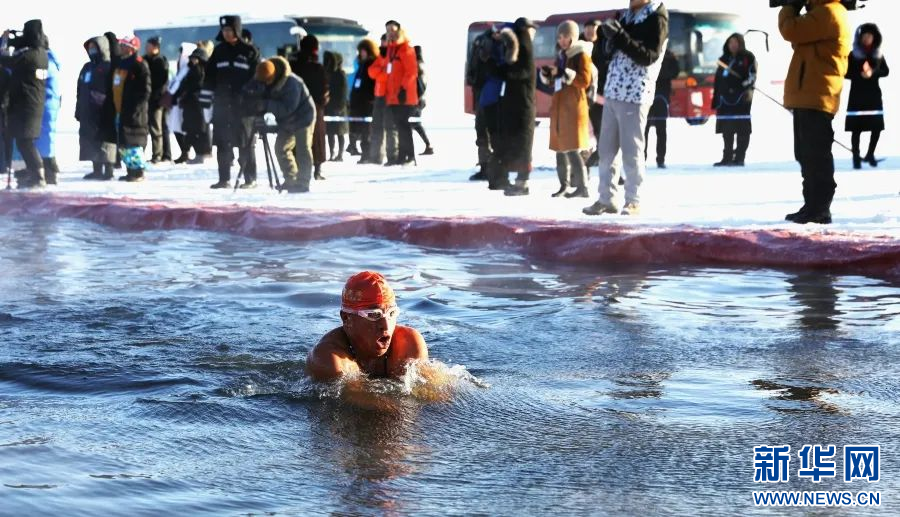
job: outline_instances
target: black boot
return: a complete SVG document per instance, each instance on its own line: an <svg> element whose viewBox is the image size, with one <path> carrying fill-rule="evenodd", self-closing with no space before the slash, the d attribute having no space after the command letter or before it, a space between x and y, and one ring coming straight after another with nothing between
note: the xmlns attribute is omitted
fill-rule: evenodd
<svg viewBox="0 0 900 517"><path fill-rule="evenodd" d="M476 173L470 176L469 179L471 181L488 181L489 179L486 172L486 168L484 164L479 164L480 166L479 172Z"/></svg>
<svg viewBox="0 0 900 517"><path fill-rule="evenodd" d="M84 180L103 180L103 164L99 162L93 162L93 172L88 174L83 177Z"/></svg>
<svg viewBox="0 0 900 517"><path fill-rule="evenodd" d="M325 180L326 178L322 175L321 170L321 166L316 164L314 172L314 179L317 180Z"/></svg>
<svg viewBox="0 0 900 517"><path fill-rule="evenodd" d="M565 198L577 198L575 197L587 198L590 196L586 187L578 187L575 191L565 194Z"/></svg>
<svg viewBox="0 0 900 517"><path fill-rule="evenodd" d="M872 167L878 167L878 161L874 156L873 154L867 154L866 158L865 156L865 161Z"/></svg>
<svg viewBox="0 0 900 517"><path fill-rule="evenodd" d="M17 178L17 189L29 189L42 188L46 186L46 184L43 167L36 170L29 170L21 179Z"/></svg>
<svg viewBox="0 0 900 517"><path fill-rule="evenodd" d="M729 150L725 150L723 153L723 157L721 161L714 164L714 167L718 167L729 166L733 164L734 160L733 151Z"/></svg>
<svg viewBox="0 0 900 517"><path fill-rule="evenodd" d="M551 195L551 197L557 198L562 196L565 194L569 187L568 185L561 185L558 191Z"/></svg>
<svg viewBox="0 0 900 517"><path fill-rule="evenodd" d="M859 154L854 154L852 160L854 169L858 170L862 168L862 159Z"/></svg>
<svg viewBox="0 0 900 517"><path fill-rule="evenodd" d="M102 181L109 181L113 179L114 175L114 163L104 163L103 168Z"/></svg>

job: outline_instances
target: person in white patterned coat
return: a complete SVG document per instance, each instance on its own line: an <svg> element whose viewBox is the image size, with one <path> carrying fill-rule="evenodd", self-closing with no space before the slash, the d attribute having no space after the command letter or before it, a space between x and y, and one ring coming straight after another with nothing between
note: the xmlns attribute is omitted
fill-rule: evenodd
<svg viewBox="0 0 900 517"><path fill-rule="evenodd" d="M598 147L600 184L598 201L582 211L588 215L595 215L619 213L616 201L620 171L614 165L616 156L621 149L625 187L625 204L621 212L624 215L637 215L640 210L639 190L645 172L644 143L644 132L649 110L654 100L656 83L668 42L668 12L663 4L655 0L629 0L629 8L616 19L608 20L601 25L610 59L604 93L605 103Z"/></svg>

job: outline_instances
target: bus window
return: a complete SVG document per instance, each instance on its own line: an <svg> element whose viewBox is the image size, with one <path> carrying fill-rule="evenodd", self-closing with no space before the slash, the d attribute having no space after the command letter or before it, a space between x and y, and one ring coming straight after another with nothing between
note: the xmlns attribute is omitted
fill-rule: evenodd
<svg viewBox="0 0 900 517"><path fill-rule="evenodd" d="M251 32L254 45L260 50L260 59L266 59L277 55L277 49L283 45L295 43L296 39L290 32L290 29L295 26L294 22L286 20L284 21L260 23L249 23L244 25L244 28Z"/></svg>
<svg viewBox="0 0 900 517"><path fill-rule="evenodd" d="M737 31L735 18L699 14L694 17L694 24L692 28L695 40L702 42L698 51L693 56L691 72L696 75L715 74L717 70L717 61L729 36ZM687 41L691 42L691 36L689 32Z"/></svg>
<svg viewBox="0 0 900 517"><path fill-rule="evenodd" d="M533 44L534 50L534 59L554 59L556 55L556 34L557 28L553 26L543 26L537 29Z"/></svg>

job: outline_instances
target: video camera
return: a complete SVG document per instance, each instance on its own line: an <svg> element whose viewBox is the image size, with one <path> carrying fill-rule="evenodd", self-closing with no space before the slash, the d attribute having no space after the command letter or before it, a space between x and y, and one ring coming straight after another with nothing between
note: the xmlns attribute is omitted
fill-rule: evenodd
<svg viewBox="0 0 900 517"><path fill-rule="evenodd" d="M17 38L22 32L18 30L10 29L7 31L8 35L6 39L6 43L9 48L16 48L15 42Z"/></svg>
<svg viewBox="0 0 900 517"><path fill-rule="evenodd" d="M791 5L797 5L801 7L808 5L806 0L769 0L770 8L781 7ZM866 0L841 0L841 2L848 11L855 10L859 8L864 8Z"/></svg>

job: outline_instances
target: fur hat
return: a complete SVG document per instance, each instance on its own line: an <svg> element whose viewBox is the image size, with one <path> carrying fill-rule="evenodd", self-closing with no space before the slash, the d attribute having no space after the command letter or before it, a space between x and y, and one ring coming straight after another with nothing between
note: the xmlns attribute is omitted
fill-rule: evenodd
<svg viewBox="0 0 900 517"><path fill-rule="evenodd" d="M560 23L557 29L557 37L564 36L572 39L573 40L577 40L579 35L579 28L576 22L571 20L567 20L561 23Z"/></svg>
<svg viewBox="0 0 900 517"><path fill-rule="evenodd" d="M258 64L256 69L255 78L259 81L269 85L274 81L276 71L275 64L270 60L264 60Z"/></svg>

